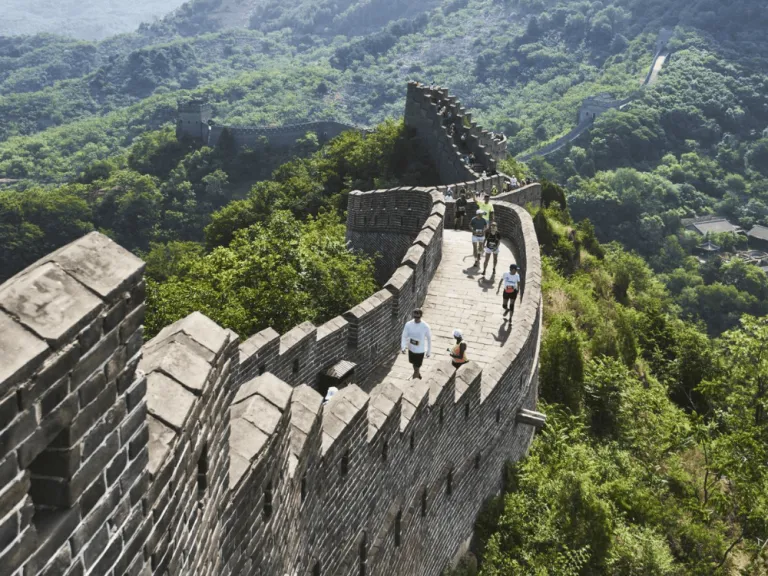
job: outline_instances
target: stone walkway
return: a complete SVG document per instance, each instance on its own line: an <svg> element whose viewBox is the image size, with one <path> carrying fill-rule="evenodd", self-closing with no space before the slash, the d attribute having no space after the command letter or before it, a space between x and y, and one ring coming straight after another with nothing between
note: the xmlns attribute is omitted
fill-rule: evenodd
<svg viewBox="0 0 768 576"><path fill-rule="evenodd" d="M478 268L474 267L470 232L444 230L442 260L431 283L423 307L423 320L429 324L432 334L432 356L424 361L421 372L423 379L427 380L431 370L438 361L450 359L447 348L454 345L453 331L457 328L462 331L467 347L467 357L483 367L493 359L507 339L511 330L511 322L503 315L501 291L495 293L504 272L515 262L508 240L503 240L495 276L491 279L492 257L489 263L488 273L485 280L481 277L483 260ZM391 381L401 390L412 374L412 367L408 362L407 355L397 354L373 373L361 387L368 392L384 381Z"/></svg>

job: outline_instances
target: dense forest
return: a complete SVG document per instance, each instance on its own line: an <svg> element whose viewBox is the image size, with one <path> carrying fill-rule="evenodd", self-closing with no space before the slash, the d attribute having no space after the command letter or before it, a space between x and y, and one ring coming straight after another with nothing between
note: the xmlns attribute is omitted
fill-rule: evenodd
<svg viewBox="0 0 768 576"><path fill-rule="evenodd" d="M474 554L466 556L450 576L556 575L768 575L765 537L768 526L768 428L765 349L768 344L767 319L744 315L738 325L713 339L700 327L682 319L674 298L643 258L622 248L618 243L600 244L588 219L575 225L568 211L553 207L536 212L534 220L544 255L544 293L545 335L542 342L539 409L547 413L547 426L536 438L528 457L507 469L504 494L489 501L478 519Z"/></svg>
<svg viewBox="0 0 768 576"><path fill-rule="evenodd" d="M406 80L448 86L483 126L508 134L512 156L533 152L574 129L582 100L602 92L630 103L599 116L583 135L554 154L503 168L545 181L545 189L566 195L568 203L533 214L544 256L545 330L542 343L540 408L549 418L527 458L507 470L505 493L489 502L478 521L473 551L455 571L456 575L768 575L768 387L764 349L768 343L768 278L761 268L730 256L748 247L744 236L712 236L725 257L702 261L695 253L703 238L684 229L684 218L719 214L745 230L768 220L768 12L758 0L365 0L192 0L158 21L151 18L132 32L108 37L108 10L87 35L68 25L56 28L65 35L0 36L0 282L86 231L101 230L148 261L147 337L196 309L245 337L269 325L283 331L303 321L323 322L376 291L372 260L348 251L344 242L345 197L350 190L437 183L435 171L401 122ZM371 134L347 133L322 146L311 134L288 150L273 150L266 141L239 151L226 131L215 150L175 136L177 102L191 97L209 101L217 123L265 126L328 118L373 128ZM655 85L642 87L662 27L673 32L667 60ZM50 29L30 21L7 32Z"/></svg>

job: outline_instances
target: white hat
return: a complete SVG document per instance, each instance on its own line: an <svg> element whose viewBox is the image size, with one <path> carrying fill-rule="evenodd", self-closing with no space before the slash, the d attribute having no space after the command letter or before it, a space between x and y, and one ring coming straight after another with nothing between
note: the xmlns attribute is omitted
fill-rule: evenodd
<svg viewBox="0 0 768 576"><path fill-rule="evenodd" d="M337 387L329 387L325 398L324 399L323 404L327 403L339 390Z"/></svg>
<svg viewBox="0 0 768 576"><path fill-rule="evenodd" d="M463 338L462 332L459 329L455 329L453 332L453 336L456 338Z"/></svg>
<svg viewBox="0 0 768 576"><path fill-rule="evenodd" d="M480 215L485 214L485 211L481 209L479 209L476 211L476 215Z"/></svg>

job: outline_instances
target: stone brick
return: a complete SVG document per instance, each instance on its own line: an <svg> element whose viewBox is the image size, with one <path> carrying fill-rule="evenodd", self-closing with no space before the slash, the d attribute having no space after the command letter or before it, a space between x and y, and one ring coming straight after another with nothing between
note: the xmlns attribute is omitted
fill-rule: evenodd
<svg viewBox="0 0 768 576"><path fill-rule="evenodd" d="M107 467L108 464L117 453L119 446L118 436L115 432L105 442L81 467L68 484L65 497L66 499L66 506L72 506L86 488L102 474Z"/></svg>
<svg viewBox="0 0 768 576"><path fill-rule="evenodd" d="M138 367L146 373L150 373L155 370L161 371L176 380L194 393L199 394L208 378L211 367L205 359L197 355L194 350L177 342L172 342L164 346L157 347L145 355Z"/></svg>
<svg viewBox="0 0 768 576"><path fill-rule="evenodd" d="M141 304L127 316L120 326L119 332L120 336L120 342L124 343L130 340L131 338L144 322L145 312L145 305Z"/></svg>
<svg viewBox="0 0 768 576"><path fill-rule="evenodd" d="M96 232L92 232L54 254L53 259L63 269L80 282L106 300L110 300L118 293L137 281L143 273L145 265L141 260L102 234Z"/></svg>
<svg viewBox="0 0 768 576"><path fill-rule="evenodd" d="M97 345L81 358L79 363L72 373L72 388L75 389L107 361L117 348L118 342L117 330L113 330L102 338Z"/></svg>
<svg viewBox="0 0 768 576"><path fill-rule="evenodd" d="M79 466L82 453L80 444L68 449L59 449L49 448L45 450L44 456L39 457L28 467L33 474L53 476L64 478L68 478L72 476Z"/></svg>
<svg viewBox="0 0 768 576"><path fill-rule="evenodd" d="M182 429L190 414L196 397L177 382L159 372L153 372L147 376L147 401L149 413L178 431Z"/></svg>
<svg viewBox="0 0 768 576"><path fill-rule="evenodd" d="M4 398L0 399L0 423L12 422L18 413L18 404L19 406L17 395L15 392L11 392Z"/></svg>
<svg viewBox="0 0 768 576"><path fill-rule="evenodd" d="M32 435L27 438L20 446L19 453L19 463L22 468L26 468L54 439L61 431L71 423L77 411L77 400L76 395L72 394L64 401L51 413L41 422Z"/></svg>
<svg viewBox="0 0 768 576"><path fill-rule="evenodd" d="M5 519L0 518L0 551L6 548L15 540L19 533L19 513L13 513L4 518Z"/></svg>
<svg viewBox="0 0 768 576"><path fill-rule="evenodd" d="M70 447L90 431L96 422L102 418L116 402L117 397L114 383L108 383L96 400L80 411L69 427L57 439L53 446L56 447Z"/></svg>
<svg viewBox="0 0 768 576"><path fill-rule="evenodd" d="M18 415L0 434L0 458L4 457L9 452L17 447L24 439L29 437L34 432L37 425L37 421L33 412L29 411Z"/></svg>
<svg viewBox="0 0 768 576"><path fill-rule="evenodd" d="M92 569L93 566L102 554L108 544L109 538L108 528L102 525L101 529L96 532L92 540L84 549L83 558L85 566L90 572L99 573Z"/></svg>
<svg viewBox="0 0 768 576"><path fill-rule="evenodd" d="M25 568L25 574L37 574L67 541L79 524L79 510L74 510L58 510L48 513L37 513L35 517L35 527L37 531L37 544L35 553L29 560Z"/></svg>
<svg viewBox="0 0 768 576"><path fill-rule="evenodd" d="M22 409L26 409L42 394L50 388L53 384L66 376L78 362L80 357L80 345L76 342L67 346L63 349L53 356L48 358L29 384L20 390L21 394L21 403Z"/></svg>
<svg viewBox="0 0 768 576"><path fill-rule="evenodd" d="M69 546L64 546L51 561L39 574L39 576L63 576L71 566L72 562L71 550ZM27 574L28 567L25 565L25 576L32 576L35 573L30 571L28 575Z"/></svg>
<svg viewBox="0 0 768 576"><path fill-rule="evenodd" d="M0 310L0 356L3 360L0 364L0 395L6 394L17 382L31 375L34 371L46 357L49 352L49 348L46 342L21 326ZM0 307L3 303L0 299Z"/></svg>
<svg viewBox="0 0 768 576"><path fill-rule="evenodd" d="M142 402L128 417L121 425L120 432L121 446L127 444L139 428L147 419L147 409L146 402Z"/></svg>
<svg viewBox="0 0 768 576"><path fill-rule="evenodd" d="M55 264L47 263L27 270L0 286L0 305L7 312L18 318L20 323L42 338L56 345L75 333L98 314L103 305L101 301Z"/></svg>
<svg viewBox="0 0 768 576"><path fill-rule="evenodd" d="M116 488L110 492L106 493L106 497L101 498L104 493L99 491L100 487L104 486L103 481L95 484L93 496L98 496L100 499L93 497L88 498L96 504L89 513L85 514L83 520L70 540L73 552L77 557L83 549L106 523L112 512L118 504L120 497L120 491Z"/></svg>
<svg viewBox="0 0 768 576"><path fill-rule="evenodd" d="M114 459L107 469L106 476L108 485L112 485L119 477L125 468L128 460L128 456L126 451L122 451Z"/></svg>
<svg viewBox="0 0 768 576"><path fill-rule="evenodd" d="M0 551L0 565L3 569L5 574L13 574L28 558L35 549L37 538L33 528L28 528L22 534L11 546Z"/></svg>

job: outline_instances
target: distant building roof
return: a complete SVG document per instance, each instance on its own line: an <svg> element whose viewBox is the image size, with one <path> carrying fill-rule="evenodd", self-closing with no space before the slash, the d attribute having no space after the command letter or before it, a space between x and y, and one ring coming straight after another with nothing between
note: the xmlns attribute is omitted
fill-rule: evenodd
<svg viewBox="0 0 768 576"><path fill-rule="evenodd" d="M719 246L709 241L706 242L698 246L698 249L705 252L716 252L720 250L720 246Z"/></svg>
<svg viewBox="0 0 768 576"><path fill-rule="evenodd" d="M741 229L724 218L718 217L709 217L705 219L696 219L693 221L686 224L686 228L697 232L702 235L705 235L711 233L737 233L741 231Z"/></svg>
<svg viewBox="0 0 768 576"><path fill-rule="evenodd" d="M748 233L749 237L768 241L768 227L761 226L756 224Z"/></svg>

